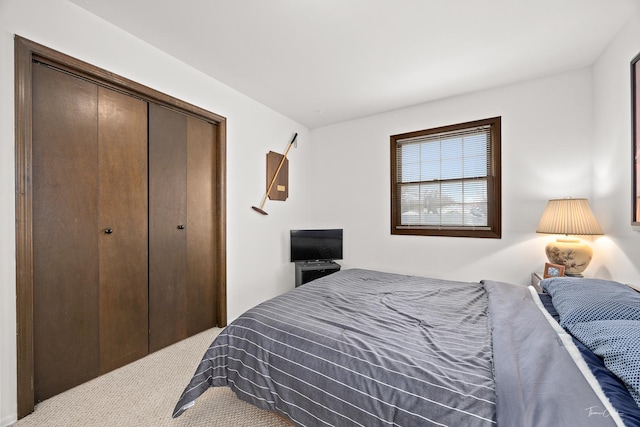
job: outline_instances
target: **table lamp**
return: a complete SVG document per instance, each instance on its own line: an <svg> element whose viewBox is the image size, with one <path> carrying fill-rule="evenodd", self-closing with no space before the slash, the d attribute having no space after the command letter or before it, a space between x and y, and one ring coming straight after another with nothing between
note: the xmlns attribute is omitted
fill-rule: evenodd
<svg viewBox="0 0 640 427"><path fill-rule="evenodd" d="M549 262L565 266L565 275L582 277L582 273L588 266L592 258L593 250L589 245L578 238L568 236L585 235L603 235L602 230L591 210L588 200L583 198L549 199L537 228L537 233L566 235L547 244L545 251Z"/></svg>

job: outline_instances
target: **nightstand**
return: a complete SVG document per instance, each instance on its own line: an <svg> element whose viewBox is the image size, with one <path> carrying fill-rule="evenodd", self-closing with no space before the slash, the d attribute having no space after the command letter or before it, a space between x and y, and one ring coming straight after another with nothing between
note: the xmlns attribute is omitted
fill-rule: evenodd
<svg viewBox="0 0 640 427"><path fill-rule="evenodd" d="M544 291L539 284L539 283L543 278L543 273L541 272L535 272L531 273L531 285L535 288L538 293L544 293Z"/></svg>

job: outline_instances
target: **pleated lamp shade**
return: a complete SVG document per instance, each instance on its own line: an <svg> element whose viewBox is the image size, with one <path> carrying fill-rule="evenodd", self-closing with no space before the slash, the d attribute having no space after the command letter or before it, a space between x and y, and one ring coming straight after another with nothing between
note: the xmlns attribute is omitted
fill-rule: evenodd
<svg viewBox="0 0 640 427"><path fill-rule="evenodd" d="M591 210L588 200L583 198L550 199L539 222L536 232L548 234L583 235L603 235L602 230Z"/></svg>
<svg viewBox="0 0 640 427"><path fill-rule="evenodd" d="M588 200L583 198L549 199L537 228L536 233L572 235L603 235L602 230L591 210ZM551 263L565 265L565 274L572 276L580 276L592 259L592 250L590 246L576 238L564 237L548 244L546 248L546 255Z"/></svg>

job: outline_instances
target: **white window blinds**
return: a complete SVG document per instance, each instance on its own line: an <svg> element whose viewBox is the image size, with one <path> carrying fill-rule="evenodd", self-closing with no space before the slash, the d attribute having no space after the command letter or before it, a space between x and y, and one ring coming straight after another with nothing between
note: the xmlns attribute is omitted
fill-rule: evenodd
<svg viewBox="0 0 640 427"><path fill-rule="evenodd" d="M491 187L492 172L491 167L491 126L488 125L396 140L396 201L400 216L397 226L402 227L466 228L483 229L488 228L488 203L491 196L488 192Z"/></svg>

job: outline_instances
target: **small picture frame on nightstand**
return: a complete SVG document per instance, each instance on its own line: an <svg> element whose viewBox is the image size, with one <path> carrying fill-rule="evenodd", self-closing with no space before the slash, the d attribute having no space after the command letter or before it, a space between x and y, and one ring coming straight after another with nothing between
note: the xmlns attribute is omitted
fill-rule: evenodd
<svg viewBox="0 0 640 427"><path fill-rule="evenodd" d="M564 276L565 266L563 265L554 264L550 263L545 263L545 266L543 274L543 278L560 277Z"/></svg>

